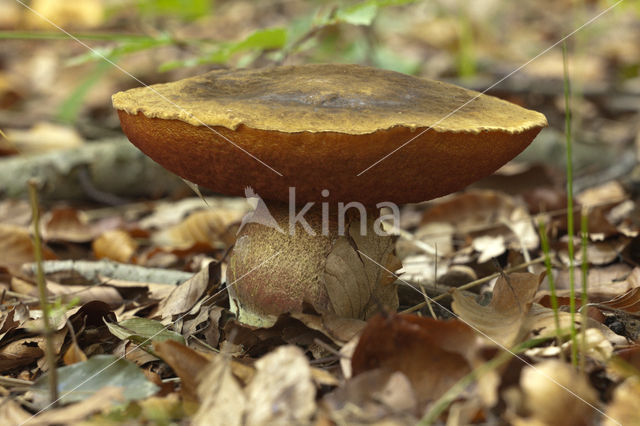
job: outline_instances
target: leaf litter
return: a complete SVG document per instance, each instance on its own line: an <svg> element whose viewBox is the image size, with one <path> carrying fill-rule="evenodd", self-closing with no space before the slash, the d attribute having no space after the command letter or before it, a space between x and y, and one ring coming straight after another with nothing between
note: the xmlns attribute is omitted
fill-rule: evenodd
<svg viewBox="0 0 640 426"><path fill-rule="evenodd" d="M399 270L400 310L413 310L415 316L382 311L368 322L306 312L281 316L271 328L251 328L237 322L230 312L225 290L227 255L247 206L246 201L212 196L181 199L185 193L145 187L148 201L167 194L169 199L106 206L98 191L47 204L43 224L46 282L54 310L54 340L62 389L70 389L112 362L117 372L90 379L81 393L72 392L63 405L30 418L46 401L46 372L40 310L36 295L29 205L9 198L0 200L0 370L0 418L15 424L130 422L179 422L189 418L197 424L334 423L414 424L441 407L436 424L477 424L497 422L516 424L639 424L637 405L640 398L639 301L640 229L637 176L617 167L634 157L637 174L637 99L599 84L637 69L637 30L622 24L616 39L599 38L576 60L585 91L577 105L586 142L575 158L584 171L577 179L577 224L582 206L588 217L587 261L588 305L588 320L576 317L577 328L584 329L585 367L581 373L567 362L571 341L556 342L555 320L549 293L549 275L544 277L537 223L544 220L551 245L552 276L558 288L560 323L564 338L570 326L566 196L562 174L556 168L558 128L549 130L523 157L461 194L402 208L401 232L394 251L403 264ZM11 140L0 137L0 156L22 158L21 152L90 146L96 132L83 119L114 123L105 117L104 98L130 82L107 77L92 90L77 127L53 125L53 112L63 93L71 92L81 75L81 67L64 68L47 45L23 45L14 51L30 53L0 65L0 106L0 125ZM401 14L378 17L373 32L392 19L408 19L405 31L378 35L395 50L430 66L420 72L435 78L455 75L456 61L444 51L459 43L458 22L443 13L432 14L422 8L402 18ZM556 51L508 81L491 93L537 107L555 122L563 115L553 83L562 78ZM248 32L274 15L238 1L190 24L186 31L227 39L241 27ZM564 1L543 10L534 2L519 2L517 15L537 16L550 38L566 33L555 26L568 9ZM513 58L490 59L479 68L507 67L537 35L521 27L504 47ZM79 27L96 27L101 1L90 1L85 12L68 22ZM24 17L21 9L2 4L1 27L11 28ZM482 33L482 19L492 18L496 5L471 10L473 33ZM332 268L350 270L356 283L365 275L383 272L356 262ZM122 58L126 66L137 64L144 81L158 78L154 67ZM49 4L60 23L70 14L55 2L42 1L37 6ZM370 60L401 64L377 49ZM501 356L528 342L532 345L498 364ZM483 54L496 49L484 37L477 40ZM65 173L77 168L59 158L56 162ZM582 261L581 241L575 236L577 265ZM337 25L329 35L354 36ZM445 406L440 405L450 388L458 391ZM619 83L637 92L637 78ZM437 319L423 306L427 294ZM367 10L348 19L372 19ZM116 11L116 17L131 26L128 15ZM466 83L486 87L481 76ZM135 181L144 182L141 170L134 170ZM575 269L576 283L582 280L582 270ZM515 20L504 20L506 32ZM77 182L83 174L68 173ZM63 90L51 91L52 81ZM504 4L502 13L515 13ZM353 43L349 51L362 51Z"/></svg>

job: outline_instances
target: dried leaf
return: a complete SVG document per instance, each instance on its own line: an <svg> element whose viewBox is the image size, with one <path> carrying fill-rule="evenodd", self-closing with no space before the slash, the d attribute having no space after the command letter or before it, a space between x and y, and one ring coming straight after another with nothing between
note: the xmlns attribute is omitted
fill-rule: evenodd
<svg viewBox="0 0 640 426"><path fill-rule="evenodd" d="M85 354L78 346L74 341L71 344L65 353L63 357L64 364L67 365L76 364L74 363L82 362L87 360L87 356Z"/></svg>
<svg viewBox="0 0 640 426"><path fill-rule="evenodd" d="M640 377L631 377L626 380L614 390L612 403L611 401L606 412L607 417L604 421L605 425L610 426L623 424L624 425L635 425L640 424L640 412L637 407L637 404L640 399Z"/></svg>
<svg viewBox="0 0 640 426"><path fill-rule="evenodd" d="M454 291L453 296L452 309L462 320L482 333L491 340L503 346L509 347L520 340L526 332L522 326L531 306L535 294L540 284L540 277L530 273L513 273L506 276L499 277L494 287L492 299L489 305L483 307L469 297L465 296L458 290Z"/></svg>
<svg viewBox="0 0 640 426"><path fill-rule="evenodd" d="M309 422L316 409L315 398L315 389L308 360L299 348L290 345L279 347L255 362L256 374L246 389L247 401L249 408L246 420L247 424L305 424Z"/></svg>
<svg viewBox="0 0 640 426"><path fill-rule="evenodd" d="M28 230L24 227L13 225L0 223L0 265L10 267L18 267L24 263L30 262L34 262L34 246ZM43 255L45 259L56 259L55 254L43 246Z"/></svg>
<svg viewBox="0 0 640 426"><path fill-rule="evenodd" d="M562 426L569 424L590 424L590 420L593 416L593 405L597 403L597 392L590 386L586 377L577 373L571 365L557 360L549 360L538 364L534 367L528 365L521 373L520 384L524 397L525 406L529 413L531 418L536 420L542 424L551 426L555 425Z"/></svg>
<svg viewBox="0 0 640 426"><path fill-rule="evenodd" d="M246 424L244 420L245 412L248 407L247 399L240 385L231 372L229 360L222 357L215 357L211 363L199 371L203 378L197 389L200 402L200 406L193 419L193 423L198 426L209 426L214 418L220 425L239 426Z"/></svg>
<svg viewBox="0 0 640 426"><path fill-rule="evenodd" d="M54 409L45 411L23 424L27 426L61 424L71 424L85 420L93 414L107 411L114 406L122 403L123 399L123 390L121 387L109 386L105 386L98 392L94 393L88 398L63 408Z"/></svg>
<svg viewBox="0 0 640 426"><path fill-rule="evenodd" d="M68 207L56 208L45 214L42 219L43 223L42 231L43 237L47 240L53 240L83 243L92 241L96 237L96 233L89 224L89 219L85 213L76 209Z"/></svg>
<svg viewBox="0 0 640 426"><path fill-rule="evenodd" d="M214 288L220 284L220 265L216 263L211 263L201 270L190 279L184 282L174 289L169 296L160 303L157 314L163 319L168 318L174 315L179 315L189 311L207 290Z"/></svg>
<svg viewBox="0 0 640 426"><path fill-rule="evenodd" d="M475 343L476 339L472 330L466 325L458 320L440 321L429 318L410 315L396 315L385 317L379 315L369 320L361 336L352 358L353 375L356 376L366 371L379 368L401 372L410 380L421 403L437 398L470 371L470 361L476 348Z"/></svg>
<svg viewBox="0 0 640 426"><path fill-rule="evenodd" d="M233 234L228 233L229 226L241 220L244 213L242 210L217 208L197 211L192 213L180 223L171 227L164 229L152 235L152 241L157 245L178 248L186 248L198 243L206 244L214 248L221 246L226 247L232 244L235 238Z"/></svg>
<svg viewBox="0 0 640 426"><path fill-rule="evenodd" d="M331 421L337 424L371 424L412 425L417 423L418 399L411 383L405 374L384 369L375 369L361 373L327 395L322 400L322 404L328 411Z"/></svg>
<svg viewBox="0 0 640 426"><path fill-rule="evenodd" d="M168 364L181 379L182 396L186 399L194 402L198 401L198 385L203 379L203 372L209 363L209 360L201 354L173 340L166 340L166 341L154 343L153 347L155 352Z"/></svg>
<svg viewBox="0 0 640 426"><path fill-rule="evenodd" d="M126 231L120 230L112 230L104 233L92 242L92 246L94 254L97 259L107 258L118 262L125 263L129 262L135 253L138 247L138 243Z"/></svg>

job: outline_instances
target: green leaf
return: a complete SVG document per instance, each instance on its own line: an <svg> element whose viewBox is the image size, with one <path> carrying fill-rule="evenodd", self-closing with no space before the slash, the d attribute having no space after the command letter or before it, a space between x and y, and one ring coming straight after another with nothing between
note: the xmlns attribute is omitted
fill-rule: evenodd
<svg viewBox="0 0 640 426"><path fill-rule="evenodd" d="M378 13L378 6L376 1L367 1L348 7L341 8L336 11L335 17L338 22L343 22L355 25L362 25L369 26Z"/></svg>
<svg viewBox="0 0 640 426"><path fill-rule="evenodd" d="M156 393L159 389L156 385L149 381L139 367L131 362L113 355L96 355L86 361L63 367L57 369L58 380L58 392L63 403L77 402L87 399L106 386L110 386L123 388L123 397L125 402L147 398ZM48 378L46 374L37 379L30 389L34 395L34 402L39 406L46 405L49 397Z"/></svg>
<svg viewBox="0 0 640 426"><path fill-rule="evenodd" d="M212 0L138 0L138 7L141 13L154 16L161 15L173 15L182 17L183 19L190 20L205 16L211 13L212 4Z"/></svg>
<svg viewBox="0 0 640 426"><path fill-rule="evenodd" d="M412 3L418 0L366 0L354 5L344 6L336 10L334 18L334 23L342 22L354 25L363 25L367 26L371 24L377 15L380 8L411 3Z"/></svg>
<svg viewBox="0 0 640 426"><path fill-rule="evenodd" d="M174 340L185 345L185 340L179 333L169 330L161 323L157 321L143 318L131 318L120 322L116 324L114 323L105 322L111 333L122 340L128 340L141 345L147 346L154 342L159 342L169 340Z"/></svg>
<svg viewBox="0 0 640 426"><path fill-rule="evenodd" d="M167 71L175 68L189 66L211 63L225 63L229 61L233 55L243 52L256 51L261 52L266 50L277 49L284 47L287 41L287 28L276 27L257 30L249 35L244 39L236 42L226 43L222 43L212 52L200 58L195 59L191 58L186 60L178 61L173 61L165 63L160 66L160 71Z"/></svg>

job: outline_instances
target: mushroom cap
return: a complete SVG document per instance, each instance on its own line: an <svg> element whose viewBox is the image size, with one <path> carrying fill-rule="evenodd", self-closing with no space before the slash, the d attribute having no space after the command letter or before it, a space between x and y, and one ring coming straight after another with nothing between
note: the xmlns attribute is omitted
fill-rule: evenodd
<svg viewBox="0 0 640 426"><path fill-rule="evenodd" d="M174 82L133 89L115 94L112 98L124 131L132 142L158 163L188 180L225 194L241 196L249 185L264 199L289 201L289 187L295 187L296 203L315 201L359 201L369 206L384 201L399 203L423 201L453 192L491 173L523 150L547 123L543 115L499 99L445 83L358 65L314 64L243 70L220 70ZM329 196L322 195L323 189L329 190Z"/></svg>

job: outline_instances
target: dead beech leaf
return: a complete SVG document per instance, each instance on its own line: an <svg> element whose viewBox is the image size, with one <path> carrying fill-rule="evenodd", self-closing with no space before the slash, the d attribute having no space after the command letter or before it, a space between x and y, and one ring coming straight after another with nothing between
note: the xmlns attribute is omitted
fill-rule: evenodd
<svg viewBox="0 0 640 426"><path fill-rule="evenodd" d="M524 397L524 404L530 416L526 419L537 420L540 424L552 426L563 426L569 424L590 424L590 420L594 415L594 409L584 402L597 406L597 395L585 376L581 375L569 364L556 360L550 360L539 363L534 367L528 366L523 370L520 379L520 384Z"/></svg>
<svg viewBox="0 0 640 426"><path fill-rule="evenodd" d="M76 363L86 361L87 357L80 347L73 341L65 353L63 357L64 364L67 365L75 364Z"/></svg>
<svg viewBox="0 0 640 426"><path fill-rule="evenodd" d="M322 400L322 405L327 411L332 422L339 425L362 424L412 425L417 423L418 399L410 381L403 372L379 369L373 369L360 374L325 396Z"/></svg>
<svg viewBox="0 0 640 426"><path fill-rule="evenodd" d="M81 243L88 242L94 239L96 235L89 223L89 221L85 213L74 208L66 207L61 208L56 208L44 214L42 219L43 223L42 231L43 237L47 240L53 240L75 242Z"/></svg>
<svg viewBox="0 0 640 426"><path fill-rule="evenodd" d="M359 235L360 221L354 221L349 224L349 238L338 238L327 256L324 270L321 274L320 281L325 288L334 313L339 317L360 318L369 318L383 307L392 310L398 306L397 292L393 283L396 278L386 270L395 272L401 265L393 253L394 247L392 240L388 238L384 238L371 232L366 236ZM380 263L384 268L380 267L376 262Z"/></svg>
<svg viewBox="0 0 640 426"><path fill-rule="evenodd" d="M132 238L130 234L123 230L111 230L102 234L92 242L92 247L94 254L97 259L107 258L122 263L128 263L135 253L138 247L138 243Z"/></svg>
<svg viewBox="0 0 640 426"><path fill-rule="evenodd" d="M0 223L0 265L8 267L18 267L25 263L34 262L34 246L29 231L25 228L20 226ZM43 255L45 259L54 259L57 257L48 249L43 246Z"/></svg>
<svg viewBox="0 0 640 426"><path fill-rule="evenodd" d="M202 379L197 389L197 393L200 403L198 410L192 419L195 426L209 426L214 418L218 424L232 426L240 426L246 424L243 420L248 407L247 400L242 388L231 372L230 362L227 358L220 356L214 358L201 372Z"/></svg>
<svg viewBox="0 0 640 426"><path fill-rule="evenodd" d="M473 299L464 295L456 289L453 294L452 309L462 320L486 335L490 339L503 346L510 347L524 336L522 326L532 304L534 296L540 284L540 277L530 273L514 273L499 277L494 287L492 299L489 305L485 306L480 305Z"/></svg>
<svg viewBox="0 0 640 426"><path fill-rule="evenodd" d="M115 405L123 402L123 388L114 386L105 386L99 391L82 401L64 407L45 411L22 424L30 426L60 424L74 424L87 419L93 414L107 411Z"/></svg>
<svg viewBox="0 0 640 426"><path fill-rule="evenodd" d="M322 316L302 313L292 313L290 316L300 321L310 329L318 331L328 337L337 344L341 345L347 342L360 333L366 325L365 321L360 320L353 318L346 318L328 314Z"/></svg>
<svg viewBox="0 0 640 426"><path fill-rule="evenodd" d="M480 253L477 263L484 263L500 255L505 252L506 248L504 237L500 235L496 236L491 236L488 235L484 236L480 236L474 239L471 246L478 252Z"/></svg>
<svg viewBox="0 0 640 426"><path fill-rule="evenodd" d="M152 241L157 245L178 248L186 248L198 243L210 245L209 246L215 248L221 245L224 247L230 246L235 239L235 235L227 232L231 224L238 222L242 219L244 212L239 210L227 209L209 209L192 212L188 217L178 224L168 228L159 231L152 235Z"/></svg>
<svg viewBox="0 0 640 426"><path fill-rule="evenodd" d="M10 343L0 349L0 372L4 373L8 370L18 367L28 365L43 356L44 352L40 347L39 343L44 343L44 339L41 337L32 337L34 338L21 339Z"/></svg>
<svg viewBox="0 0 640 426"><path fill-rule="evenodd" d="M14 398L7 396L0 399L0 419L2 419L5 424L14 425L21 425L28 421L32 417L31 413L23 409L21 406Z"/></svg>
<svg viewBox="0 0 640 426"><path fill-rule="evenodd" d="M422 404L441 395L471 370L470 362L474 355L476 338L474 332L465 324L458 320L442 321L411 315L394 315L387 317L379 315L370 320L362 333L352 358L353 375L356 376L370 370L378 368L402 372L410 381Z"/></svg>
<svg viewBox="0 0 640 426"><path fill-rule="evenodd" d="M168 297L160 303L157 314L163 319L168 318L174 315L179 315L189 311L210 287L219 285L220 281L220 264L211 263L192 277L175 288Z"/></svg>
<svg viewBox="0 0 640 426"><path fill-rule="evenodd" d="M532 250L538 246L538 240L537 233L524 206L511 197L501 192L489 190L471 190L464 193L454 195L439 202L423 214L422 225L435 222L455 224L455 232L460 238L475 237L478 231L482 231L482 235L494 237L501 236L509 242L508 246L515 248L525 247Z"/></svg>
<svg viewBox="0 0 640 426"><path fill-rule="evenodd" d="M40 153L53 150L65 149L77 147L85 142L78 132L73 127L43 122L35 124L33 127L27 130L15 129L7 129L7 137L19 152L24 153Z"/></svg>
<svg viewBox="0 0 640 426"><path fill-rule="evenodd" d="M308 361L301 349L295 346L289 345L279 347L255 362L256 373L246 389L247 403L251 408L247 413L246 424L307 424L316 410L315 395L315 387L313 383L311 369Z"/></svg>
<svg viewBox="0 0 640 426"><path fill-rule="evenodd" d="M174 371L181 378L181 386L183 397L188 400L194 402L198 401L198 385L202 378L202 372L210 361L201 354L173 340L167 340L160 342L154 342L153 346L155 351Z"/></svg>
<svg viewBox="0 0 640 426"><path fill-rule="evenodd" d="M605 425L610 426L622 424L625 425L635 425L640 424L640 411L637 406L640 396L640 377L630 377L615 389L612 402L608 406L606 413L608 417L604 421Z"/></svg>
<svg viewBox="0 0 640 426"><path fill-rule="evenodd" d="M597 305L605 308L612 309L621 310L629 313L636 314L640 313L640 287L636 287L631 289L624 293L610 300L598 303ZM640 272L640 267L636 269Z"/></svg>

